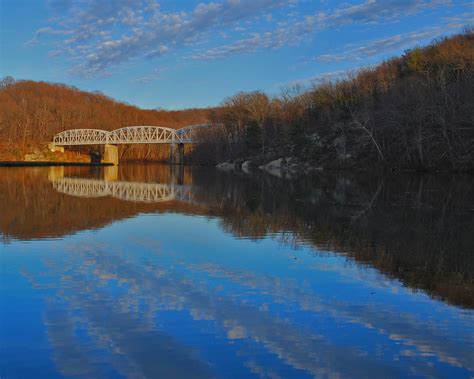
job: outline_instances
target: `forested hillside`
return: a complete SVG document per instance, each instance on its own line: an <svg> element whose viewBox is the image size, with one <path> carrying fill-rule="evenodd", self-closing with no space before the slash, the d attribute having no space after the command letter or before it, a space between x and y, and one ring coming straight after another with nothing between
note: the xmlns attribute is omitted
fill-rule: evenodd
<svg viewBox="0 0 474 379"><path fill-rule="evenodd" d="M363 69L342 80L318 84L307 90L292 89L272 99L262 92L240 93L225 100L219 121L223 123L223 127L208 137L210 142L221 141L195 150L194 156L197 161L237 161L250 160L258 165L283 157L294 166L302 165L326 168L370 168L377 166L403 169L465 171L474 169L474 31L470 29L461 34L434 42L428 46L407 51L403 56L386 61L375 67Z"/></svg>
<svg viewBox="0 0 474 379"><path fill-rule="evenodd" d="M100 93L92 93L81 91L76 88L64 85L30 81L16 81L12 78L7 77L0 82L0 160L11 151L29 152L30 146L49 142L55 134L66 129L81 128L91 128L111 130L130 125L158 125L173 128L177 128L191 124L207 122L209 109L191 109L179 111L149 110L144 110L131 105L116 101ZM155 145L153 150L148 147L137 146L123 148L121 153L133 158L161 158L156 154L159 150Z"/></svg>

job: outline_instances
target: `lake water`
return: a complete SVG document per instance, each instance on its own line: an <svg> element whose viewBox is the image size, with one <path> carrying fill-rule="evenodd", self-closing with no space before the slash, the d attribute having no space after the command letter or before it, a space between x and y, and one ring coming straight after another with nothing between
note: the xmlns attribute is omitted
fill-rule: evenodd
<svg viewBox="0 0 474 379"><path fill-rule="evenodd" d="M474 366L474 179L467 177L387 176L336 174L297 179L281 178L261 174L232 173L155 165L123 165L118 168L0 168L0 378L260 378L473 378Z"/></svg>

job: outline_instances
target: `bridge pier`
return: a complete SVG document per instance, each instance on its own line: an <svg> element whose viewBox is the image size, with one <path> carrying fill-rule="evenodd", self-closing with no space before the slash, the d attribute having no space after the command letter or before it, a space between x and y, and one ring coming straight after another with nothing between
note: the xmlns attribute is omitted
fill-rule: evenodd
<svg viewBox="0 0 474 379"><path fill-rule="evenodd" d="M170 163L173 164L178 165L182 165L184 162L184 144L182 143L172 143L170 146Z"/></svg>
<svg viewBox="0 0 474 379"><path fill-rule="evenodd" d="M111 163L118 166L119 162L118 151L118 147L117 145L105 144L104 147L104 156L102 162L105 163Z"/></svg>

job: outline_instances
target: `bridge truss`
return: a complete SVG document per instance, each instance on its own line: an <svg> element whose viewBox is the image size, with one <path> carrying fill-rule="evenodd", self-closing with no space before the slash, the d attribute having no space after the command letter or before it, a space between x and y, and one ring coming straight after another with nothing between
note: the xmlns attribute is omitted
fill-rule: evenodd
<svg viewBox="0 0 474 379"><path fill-rule="evenodd" d="M130 126L110 131L95 129L72 129L61 132L55 135L53 139L53 144L59 146L87 145L118 144L160 144L199 143L198 131L208 127L208 124L198 124L184 127L180 129L174 129L157 126Z"/></svg>

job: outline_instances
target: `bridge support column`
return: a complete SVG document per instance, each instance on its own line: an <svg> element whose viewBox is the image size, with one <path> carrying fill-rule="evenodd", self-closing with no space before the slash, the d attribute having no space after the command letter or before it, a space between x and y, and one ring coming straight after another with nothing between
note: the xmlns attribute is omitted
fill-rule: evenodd
<svg viewBox="0 0 474 379"><path fill-rule="evenodd" d="M170 152L170 162L171 164L182 165L184 162L184 144L182 143L177 144L173 142L170 146L171 151Z"/></svg>
<svg viewBox="0 0 474 379"><path fill-rule="evenodd" d="M118 146L109 144L105 144L104 149L104 156L102 162L105 163L111 163L118 166L119 162L118 151Z"/></svg>

